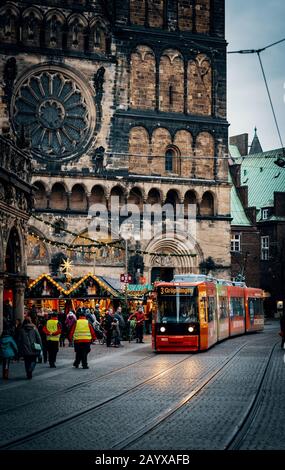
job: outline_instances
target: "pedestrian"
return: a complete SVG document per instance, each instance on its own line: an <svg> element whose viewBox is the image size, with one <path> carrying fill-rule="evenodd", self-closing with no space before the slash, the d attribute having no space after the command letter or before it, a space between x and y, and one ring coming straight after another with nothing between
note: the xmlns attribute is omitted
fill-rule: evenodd
<svg viewBox="0 0 285 470"><path fill-rule="evenodd" d="M4 380L8 380L9 376L9 370L10 360L16 357L18 357L18 348L16 343L11 334L11 330L4 330L1 336L0 341L0 357L2 358L3 378Z"/></svg>
<svg viewBox="0 0 285 470"><path fill-rule="evenodd" d="M36 365L36 360L41 352L42 348L42 344L40 335L36 327L29 316L27 316L23 323L23 325L19 333L19 351L20 355L24 358L26 374L28 379L32 379L32 375Z"/></svg>
<svg viewBox="0 0 285 470"><path fill-rule="evenodd" d="M51 368L55 368L56 359L59 348L59 342L61 334L61 327L58 318L57 312L53 312L50 319L48 320L46 325L44 326L43 330L46 335L47 339L47 347L49 364Z"/></svg>
<svg viewBox="0 0 285 470"><path fill-rule="evenodd" d="M69 337L70 341L74 340L74 347L76 355L73 365L76 368L78 368L81 362L83 369L88 369L87 357L91 349L90 345L92 341L95 341L96 337L95 333L93 328L86 318L86 317L82 312L78 319L71 329Z"/></svg>
<svg viewBox="0 0 285 470"><path fill-rule="evenodd" d="M47 315L45 314L44 316L40 318L38 325L38 330L41 337L42 345L42 356L39 356L38 358L38 362L41 363L42 363L42 359L46 365L47 361L47 337L44 331L44 327L46 326L47 320Z"/></svg>
<svg viewBox="0 0 285 470"><path fill-rule="evenodd" d="M61 328L61 332L59 344L60 347L65 347L65 341L67 334L67 330L65 322L66 322L66 314L62 311L58 316L58 320Z"/></svg>
<svg viewBox="0 0 285 470"><path fill-rule="evenodd" d="M67 331L67 335L68 339L69 339L70 332L74 324L76 323L77 319L77 318L73 311L71 311L73 310L69 311L68 315L67 315L65 323ZM69 348L73 346L73 342L69 340Z"/></svg>
<svg viewBox="0 0 285 470"><path fill-rule="evenodd" d="M144 343L143 339L144 321L144 313L143 308L141 305L136 312L132 314L129 318L129 322L130 321L133 319L137 320L136 321L136 342Z"/></svg>
<svg viewBox="0 0 285 470"><path fill-rule="evenodd" d="M106 312L105 317L103 321L103 326L105 330L106 334L106 346L108 347L112 346L111 345L113 333L113 312L112 308L109 308Z"/></svg>
<svg viewBox="0 0 285 470"><path fill-rule="evenodd" d="M101 316L100 313L100 305L97 303L95 306L95 308L94 313L96 318L99 323L100 323Z"/></svg>
<svg viewBox="0 0 285 470"><path fill-rule="evenodd" d="M115 331L114 340L115 346L119 347L120 346L124 346L121 344L122 332L125 327L125 321L122 315L122 307L119 306L116 311L114 315L114 320L118 321L117 322L114 329Z"/></svg>
<svg viewBox="0 0 285 470"><path fill-rule="evenodd" d="M281 337L281 346L282 350L284 348L285 340L285 314L281 316L280 321L280 329L281 329L280 333Z"/></svg>

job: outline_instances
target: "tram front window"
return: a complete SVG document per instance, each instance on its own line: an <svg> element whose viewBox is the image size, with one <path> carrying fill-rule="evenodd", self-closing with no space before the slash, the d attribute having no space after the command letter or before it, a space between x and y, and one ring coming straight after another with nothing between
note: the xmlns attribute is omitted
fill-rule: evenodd
<svg viewBox="0 0 285 470"><path fill-rule="evenodd" d="M158 300L158 322L163 323L187 323L198 322L197 298L188 296L164 296Z"/></svg>

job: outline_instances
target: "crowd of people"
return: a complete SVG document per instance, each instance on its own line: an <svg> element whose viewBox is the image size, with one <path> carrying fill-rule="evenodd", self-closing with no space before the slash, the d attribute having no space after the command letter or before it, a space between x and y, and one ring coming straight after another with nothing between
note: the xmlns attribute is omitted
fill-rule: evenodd
<svg viewBox="0 0 285 470"><path fill-rule="evenodd" d="M60 347L64 347L67 339L69 347L74 347L75 353L75 359L73 365L77 369L81 363L83 369L89 369L87 358L91 348L91 344L95 344L96 340L108 347L112 346L116 348L123 347L122 339L127 339L130 329L130 325L134 326L136 342L143 343L144 327L149 334L149 318L145 318L144 309L141 304L131 315L122 314L122 307L118 306L116 310L109 308L104 314L100 312L100 305L96 304L95 309L82 307L78 308L76 312L71 311L67 314L55 311L39 315L35 308L25 312L24 321L17 319L15 324L9 314L4 312L3 330L0 340L0 358L3 370L3 379L7 380L9 376L9 367L12 360L19 361L23 357L27 379L32 379L33 373L37 363L49 363L50 368L56 368L57 355Z"/></svg>

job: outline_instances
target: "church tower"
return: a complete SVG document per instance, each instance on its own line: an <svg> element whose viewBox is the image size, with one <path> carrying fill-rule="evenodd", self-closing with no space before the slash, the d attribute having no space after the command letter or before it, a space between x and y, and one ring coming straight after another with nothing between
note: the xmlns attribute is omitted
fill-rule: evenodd
<svg viewBox="0 0 285 470"><path fill-rule="evenodd" d="M141 258L139 268L149 282L157 277L168 279L175 273L200 272L210 258L213 275L228 276L230 260L230 186L228 182L227 161L228 124L226 116L226 70L225 9L224 0L53 0L27 1L3 1L0 10L0 125L1 133L14 140L24 131L29 140L33 161L33 182L35 189L35 217L30 218L30 233L28 237L28 273L33 280L40 274L48 271L61 252L67 253L67 246L81 245L78 249L67 254L73 259L76 276L94 269L98 275L117 278L124 270L124 251L112 245L89 249L90 237L88 211L97 202L110 209L111 196L117 196L120 204L135 203L142 212L144 204L183 204L186 219L189 205L197 205L196 241L191 249L178 237L153 238L135 243Z"/></svg>

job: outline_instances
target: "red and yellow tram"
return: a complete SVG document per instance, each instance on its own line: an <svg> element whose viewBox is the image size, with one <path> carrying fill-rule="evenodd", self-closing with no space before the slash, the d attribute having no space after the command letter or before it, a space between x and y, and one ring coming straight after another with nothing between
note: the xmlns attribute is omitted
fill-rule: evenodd
<svg viewBox="0 0 285 470"><path fill-rule="evenodd" d="M173 282L156 282L156 303L152 326L152 337L153 349L158 352L197 351L207 350L218 342L231 337L251 332L264 330L263 293L261 289L249 288L240 283L218 280L206 276L196 275L175 276Z"/></svg>

